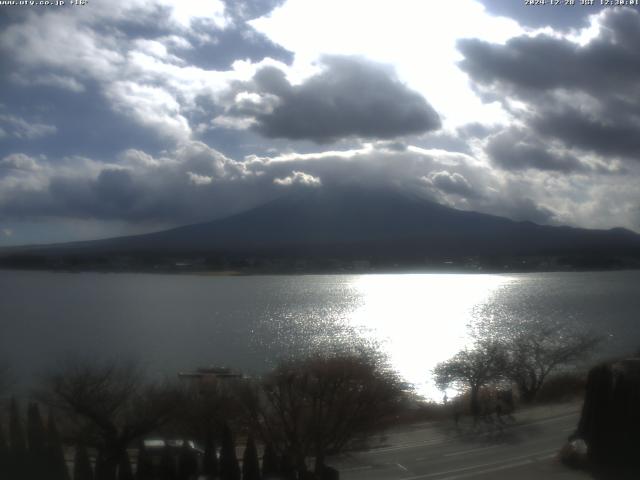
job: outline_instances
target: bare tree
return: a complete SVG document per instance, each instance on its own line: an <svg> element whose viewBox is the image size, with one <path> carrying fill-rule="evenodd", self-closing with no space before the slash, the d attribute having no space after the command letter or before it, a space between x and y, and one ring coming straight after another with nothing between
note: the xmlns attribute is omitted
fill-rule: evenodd
<svg viewBox="0 0 640 480"><path fill-rule="evenodd" d="M506 357L504 349L500 343L491 341L482 341L477 343L473 349L465 349L456 354L453 358L438 364L433 371L437 385L443 389L453 385L459 388L469 389L471 401L471 413L476 418L480 412L480 403L479 398L480 388L490 383L501 379L505 373Z"/></svg>
<svg viewBox="0 0 640 480"><path fill-rule="evenodd" d="M507 338L503 343L506 354L505 375L515 384L521 399L527 403L532 402L548 377L553 372L572 365L585 359L592 353L601 341L601 337L591 333L582 333L567 327L562 328L538 325L529 327L517 334Z"/></svg>
<svg viewBox="0 0 640 480"><path fill-rule="evenodd" d="M500 343L505 351L506 359L504 375L516 386L521 400L526 403L534 401L541 388L552 373L576 366L591 356L602 341L603 337L585 329L585 325L578 320L569 318L558 319L555 315L531 315L525 305L518 313L518 321L514 321L512 314L499 311L479 312L481 320L470 326L472 335L479 341Z"/></svg>
<svg viewBox="0 0 640 480"><path fill-rule="evenodd" d="M65 364L62 369L46 376L43 387L39 395L42 400L63 412L76 428L76 435L84 441L88 440L102 453L101 478L114 479L117 466L126 452L127 446L137 439L155 430L168 421L176 406L179 396L171 386L155 384L146 384L137 370L130 364L107 363L99 365L75 362Z"/></svg>
<svg viewBox="0 0 640 480"><path fill-rule="evenodd" d="M243 381L239 378L211 379L206 383L185 384L182 389L182 406L176 415L174 428L182 434L195 439L205 445L214 440L220 441L223 427L225 423L235 423L243 413L242 407L238 402L236 394L238 383Z"/></svg>
<svg viewBox="0 0 640 480"><path fill-rule="evenodd" d="M279 446L282 453L290 455L298 472L306 472L306 461L310 456L316 459L316 471L323 470L325 454L340 452L354 440L370 434L380 428L385 420L396 413L405 398L405 392L396 375L382 366L373 356L360 354L344 354L333 356L315 356L305 360L288 362L281 365L248 395L243 396L254 427L258 429L266 443Z"/></svg>

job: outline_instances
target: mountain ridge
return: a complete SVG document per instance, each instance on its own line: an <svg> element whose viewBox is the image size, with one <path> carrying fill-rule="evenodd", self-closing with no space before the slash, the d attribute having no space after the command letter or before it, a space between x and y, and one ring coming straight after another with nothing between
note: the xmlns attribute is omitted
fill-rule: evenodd
<svg viewBox="0 0 640 480"><path fill-rule="evenodd" d="M189 257L202 256L236 260L245 258L302 260L337 259L347 261L364 260L386 264L422 264L426 258L441 259L471 257L585 256L596 262L604 258L631 258L640 260L640 235L623 228L600 230L561 226L540 225L529 221L517 221L478 212L459 210L407 193L392 190L315 188L297 191L246 211L213 221L183 226L153 233L100 240L24 248L22 254L46 256L100 256L127 255L153 257Z"/></svg>

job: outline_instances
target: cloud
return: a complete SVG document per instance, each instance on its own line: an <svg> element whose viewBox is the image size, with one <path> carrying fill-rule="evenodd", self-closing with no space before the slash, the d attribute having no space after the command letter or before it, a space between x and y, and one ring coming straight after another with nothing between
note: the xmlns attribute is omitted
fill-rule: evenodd
<svg viewBox="0 0 640 480"><path fill-rule="evenodd" d="M320 178L314 176L300 171L293 171L291 175L283 178L275 178L273 181L274 184L282 186L287 186L297 185L314 187L318 187L322 185Z"/></svg>
<svg viewBox="0 0 640 480"><path fill-rule="evenodd" d="M227 14L237 21L244 21L253 19L267 14L275 8L283 3L286 0L223 0L225 4Z"/></svg>
<svg viewBox="0 0 640 480"><path fill-rule="evenodd" d="M260 157L253 155L241 160L234 160L200 142L191 141L161 156L153 156L143 151L132 149L124 151L114 162L106 163L82 157L31 160L23 154L15 154L4 161L12 166L31 167L19 171L11 169L0 170L0 216L11 218L69 218L129 221L133 222L177 224L209 220L260 204L281 195L283 187L305 186L312 187L360 185L367 186L404 186L430 196L418 179L434 171L442 171L445 163L454 183L472 182L487 173L473 166L473 161L464 155L408 148L401 151L387 148L387 144L373 145L353 150Z"/></svg>
<svg viewBox="0 0 640 480"><path fill-rule="evenodd" d="M39 107L35 101L11 101L12 92L29 97L23 91L46 97L40 115L58 123L40 121L30 126L30 133L21 133L22 138L40 136L54 132L55 127L65 131L68 123L78 123L74 118L92 108L75 106L79 111L58 107L58 100L68 106L70 94L84 99L73 103L99 104L91 114L99 118L84 117L84 130L106 119L112 130L118 116L146 131L145 138L156 137L165 143L197 138L191 125L202 113L197 99L206 97L216 101L216 95L228 86L230 81L250 79L255 69L254 65L270 55L289 61L291 55L257 32L235 13L228 16L223 2L215 0L210 2L155 0L112 1L108 7L95 5L88 14L88 9L40 9L11 17L0 32L0 48L6 73L0 76L1 87L7 94L9 111L30 108L32 114ZM98 138L95 133L75 130L74 135L83 137L83 141ZM0 125L5 135L16 137L11 129ZM266 12L267 2L255 11ZM65 142L72 148L80 142ZM143 141L131 147L146 146Z"/></svg>
<svg viewBox="0 0 640 480"><path fill-rule="evenodd" d="M504 44L496 44L476 39L464 39L457 42L464 59L460 65L475 80L489 86L500 86L508 89L506 93L516 93L524 96L538 90L550 90L570 86L571 88L607 96L616 95L612 88L622 88L625 92L634 87L631 77L637 75L639 54L631 43L640 37L637 27L640 22L640 12L624 8L620 10L610 10L599 18L599 34L584 45L568 38L541 34L534 36L521 36L510 39Z"/></svg>
<svg viewBox="0 0 640 480"><path fill-rule="evenodd" d="M446 193L461 195L465 197L472 197L476 195L476 193L467 179L462 175L456 172L452 173L446 170L441 170L443 171L431 172L428 177L424 177L425 181L429 182L438 189Z"/></svg>
<svg viewBox="0 0 640 480"><path fill-rule="evenodd" d="M640 173L640 164L627 173L602 172L596 169L562 172L543 170L497 170L489 168L483 161L463 153L405 145L404 149L390 148L388 142L372 143L354 149L266 155L250 155L242 159L233 159L200 142L191 141L158 156L132 149L124 151L114 161L107 163L84 157L36 158L14 154L4 163L23 168L0 168L0 219L73 219L96 222L125 222L139 229L199 222L222 217L268 202L294 187L333 188L365 187L375 189L401 189L448 206L543 223L567 224L601 228L619 226L637 229L637 178Z"/></svg>
<svg viewBox="0 0 640 480"><path fill-rule="evenodd" d="M5 135L19 139L27 140L31 140L49 135L55 134L57 130L56 126L35 122L29 122L17 116L8 114L0 114L0 125Z"/></svg>
<svg viewBox="0 0 640 480"><path fill-rule="evenodd" d="M163 0L128 0L96 5L90 9L27 9L5 19L0 34L0 88L4 93L0 114L0 215L4 224L22 233L22 227L4 220L33 222L53 231L52 225L99 224L100 235L109 234L106 225L125 225L138 230L209 220L261 204L296 187L364 186L404 189L449 206L536 221L598 227L639 227L637 178L640 174L640 55L634 46L640 38L640 16L634 9L611 9L588 17L598 9L575 7L572 20L558 9L558 20L551 19L554 8L516 8L487 0L489 15L476 0L459 0L457 10L447 4L408 0L399 9L394 2L267 0L180 3ZM501 9L519 22L492 16ZM556 29L530 30L548 22ZM571 30L591 23L587 30Z"/></svg>
<svg viewBox="0 0 640 480"><path fill-rule="evenodd" d="M225 13L225 4L220 0L216 0L204 2L197 0L181 0L177 2L169 0L159 0L159 3L165 8L170 11L169 18L174 22L183 28L189 28L194 21L203 21L207 24L219 27L225 27L228 23L228 19Z"/></svg>
<svg viewBox="0 0 640 480"><path fill-rule="evenodd" d="M0 168L28 171L36 171L40 168L38 164L37 160L27 155L20 153L16 153L7 156L0 160Z"/></svg>
<svg viewBox="0 0 640 480"><path fill-rule="evenodd" d="M86 91L83 84L75 78L71 76L49 73L45 74L35 75L31 77L26 77L15 74L11 75L11 81L18 85L27 86L40 86L53 87L78 93Z"/></svg>
<svg viewBox="0 0 640 480"><path fill-rule="evenodd" d="M93 186L95 193L101 204L108 207L112 206L117 209L126 208L135 203L139 192L134 183L131 173L125 169L105 168L99 174Z"/></svg>
<svg viewBox="0 0 640 480"><path fill-rule="evenodd" d="M113 83L107 87L106 96L111 100L113 108L133 117L142 125L151 127L161 134L169 136L178 140L184 140L189 138L191 134L191 129L187 120L181 113L181 106L175 97L162 88L146 85L141 85L134 82L123 81Z"/></svg>
<svg viewBox="0 0 640 480"><path fill-rule="evenodd" d="M297 140L311 140L321 144L348 137L369 138L391 138L430 131L440 128L441 124L438 114L422 96L399 81L391 69L358 57L329 56L322 59L320 72L298 85L292 85L287 79L284 72L274 67L266 67L256 74L251 84L236 85L236 89L246 88L250 91L238 91L234 96L235 102L227 111L230 116L250 116L255 120L255 130L267 137Z"/></svg>
<svg viewBox="0 0 640 480"><path fill-rule="evenodd" d="M565 105L560 109L543 111L529 122L540 135L558 139L568 146L594 152L606 157L610 156L623 157L636 161L640 160L640 102L638 102L637 111L631 112L627 115L620 110L615 112L614 101L608 106L609 112L598 115L576 108L572 105Z"/></svg>
<svg viewBox="0 0 640 480"><path fill-rule="evenodd" d="M427 99L438 113L445 128L454 128L469 121L470 116L488 121L502 121L506 117L498 104L485 105L473 94L464 75L454 64L460 53L456 50L456 40L460 38L481 38L494 42L502 42L515 35L525 32L515 21L488 15L476 0L457 0L455 9L446 2L426 2L422 0L403 0L400 6L392 0L349 0L325 0L321 2L310 2L306 0L288 0L267 15L250 22L252 26L272 40L295 54L293 65L296 71L292 83L296 84L314 70L311 63L324 56L361 56L382 64L393 64L399 77L407 86Z"/></svg>
<svg viewBox="0 0 640 480"><path fill-rule="evenodd" d="M522 221L529 221L540 224L556 223L556 213L550 209L541 205L535 203L531 198L518 196L511 201L513 202L509 209L510 213L509 215L511 219Z"/></svg>
<svg viewBox="0 0 640 480"><path fill-rule="evenodd" d="M557 152L553 150L548 143L544 143L534 135L527 134L523 129L515 127L504 130L491 137L485 150L496 165L509 170L521 170L532 169L566 172L583 170L587 167L571 154L561 151Z"/></svg>
<svg viewBox="0 0 640 480"><path fill-rule="evenodd" d="M187 175L191 183L202 186L203 185L208 185L212 183L213 182L213 178L212 176L202 175L197 174L190 171L189 172L188 170Z"/></svg>
<svg viewBox="0 0 640 480"><path fill-rule="evenodd" d="M114 162L106 163L85 157L70 157L34 160L21 153L11 154L0 163L0 218L71 218L110 221L114 220L150 224L161 222L175 224L212 218L254 205L256 196L249 191L252 175L244 165L229 158L199 142L187 142L165 156L154 157L143 151L131 149L123 152ZM234 195L232 191L235 186L246 187Z"/></svg>
<svg viewBox="0 0 640 480"><path fill-rule="evenodd" d="M522 2L518 2L499 0L479 0L491 14L513 18L521 24L530 27L543 27L548 26L562 30L581 28L588 26L590 16L597 14L608 7L595 4L590 6L574 5L565 5L563 0L557 5L548 5L544 6L540 5L527 5ZM576 0L576 4L581 2Z"/></svg>
<svg viewBox="0 0 640 480"><path fill-rule="evenodd" d="M516 145L508 146L507 136L513 137L513 130L489 144L493 158L502 165L528 165L565 171L579 165L567 151L571 149L600 156L604 162L617 157L636 161L640 159L640 52L633 46L633 42L640 39L640 13L632 8L609 9L598 17L599 33L584 45L569 39L551 35L523 36L514 38L501 45L478 40L463 40L458 43L464 58L460 65L469 75L479 92L489 101L499 99L526 130L525 140L516 140ZM550 140L565 146L565 151L553 154L547 149L540 149L542 145L549 144Z"/></svg>

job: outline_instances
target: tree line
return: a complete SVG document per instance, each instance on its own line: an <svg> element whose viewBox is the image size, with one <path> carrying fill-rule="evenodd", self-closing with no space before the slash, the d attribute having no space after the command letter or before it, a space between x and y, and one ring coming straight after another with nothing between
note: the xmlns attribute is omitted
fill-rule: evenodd
<svg viewBox="0 0 640 480"><path fill-rule="evenodd" d="M311 356L305 359L284 362L262 378L215 379L187 383L176 381L149 381L132 364L117 362L102 363L68 362L46 375L32 395L24 418L17 400L10 400L7 414L0 418L0 477L15 480L69 480L72 472L74 480L190 480L200 477L224 480L253 480L279 478L287 480L337 478L337 473L325 464L325 456L340 452L379 429L408 401L407 388L379 357L368 353ZM50 411L47 422L42 422L40 408ZM151 438L166 440L161 447L152 446ZM236 453L238 445L243 453L239 459Z"/></svg>
<svg viewBox="0 0 640 480"><path fill-rule="evenodd" d="M28 405L25 430L17 402L13 399L10 403L9 410L8 436L5 436L4 430L0 424L0 478L21 479L36 479L67 480L68 476L65 461L63 447L54 415L50 412L46 424L42 418L38 404L32 402Z"/></svg>
<svg viewBox="0 0 640 480"><path fill-rule="evenodd" d="M68 361L45 375L31 395L23 418L18 401L10 400L5 415L0 411L0 478L67 480L72 472L74 480L188 480L201 475L208 479L245 480L280 478L291 480L334 478L335 472L324 463L326 458L362 442L389 424L415 400L410 390L377 353L370 351L317 355L284 362L261 378L207 378L188 383L176 381L149 381L133 363ZM469 393L472 415L480 414L480 391L488 385L516 390L523 402L533 402L550 375L586 358L601 341L597 336L575 330L536 324L505 330L490 328L477 335L474 345L435 367L433 374L441 388L454 386ZM159 448L151 448L144 439L170 439ZM9 392L0 375L0 398ZM46 423L41 417L41 407L48 412ZM243 452L241 459L235 454L238 444Z"/></svg>

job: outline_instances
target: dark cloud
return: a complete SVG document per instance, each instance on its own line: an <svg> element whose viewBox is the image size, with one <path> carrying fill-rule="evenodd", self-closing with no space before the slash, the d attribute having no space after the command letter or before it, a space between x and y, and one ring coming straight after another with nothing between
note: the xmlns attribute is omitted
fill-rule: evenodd
<svg viewBox="0 0 640 480"><path fill-rule="evenodd" d="M509 140L502 136L489 143L491 156L502 166L532 165L538 168L568 171L579 165L572 156L552 154L543 145L553 139L568 148L576 148L608 158L612 156L640 161L640 51L635 46L640 38L640 13L634 9L619 8L602 15L599 36L582 46L568 40L544 35L513 38L503 45L492 44L478 40L463 40L458 43L464 58L460 65L470 76L479 92L489 100L500 100L506 108L525 124L529 140L509 145ZM525 104L525 110L513 104L513 99Z"/></svg>
<svg viewBox="0 0 640 480"><path fill-rule="evenodd" d="M399 141L384 141L377 144L378 148L384 149L395 152L403 152L407 151L408 146L406 143Z"/></svg>
<svg viewBox="0 0 640 480"><path fill-rule="evenodd" d="M543 143L536 137L528 134L520 128L510 128L494 136L489 140L486 150L493 162L497 165L508 170L520 170L532 168L540 170L545 170L565 172L584 170L585 166L576 158L570 154L552 152L547 145Z"/></svg>
<svg viewBox="0 0 640 480"><path fill-rule="evenodd" d="M588 6L584 6L580 5L580 0L575 0L576 6L564 5L565 0L560 0L560 5L525 5L525 1L485 0L479 0L490 14L512 18L517 21L522 25L535 28L550 26L556 29L564 30L574 28L581 28L588 25L590 15L596 14L607 7L599 5L599 1L595 1L596 5Z"/></svg>
<svg viewBox="0 0 640 480"><path fill-rule="evenodd" d="M516 196L510 200L510 204L506 213L511 219L521 221L528 221L540 224L551 224L555 223L555 213L549 209L538 204L528 197L520 197Z"/></svg>
<svg viewBox="0 0 640 480"><path fill-rule="evenodd" d="M252 88L261 96L260 101L233 106L229 114L240 116L255 116L255 130L267 137L300 140L312 140L319 143L329 142L346 137L377 138L385 139L435 130L441 126L439 116L422 96L399 81L389 68L355 57L331 57L323 58L323 71L299 85L290 85L283 72L273 67L264 68L255 75Z"/></svg>
<svg viewBox="0 0 640 480"><path fill-rule="evenodd" d="M223 0L224 2L227 14L237 21L246 21L266 15L277 7L283 4L285 0Z"/></svg>
<svg viewBox="0 0 640 480"><path fill-rule="evenodd" d="M532 119L531 124L539 133L548 137L554 137L561 140L568 146L594 151L604 155L622 156L640 160L640 124L637 117L640 113L640 107L635 118L630 118L628 122L622 119L618 121L611 121L611 116L601 117L587 114L583 111L568 106L559 112L547 112Z"/></svg>
<svg viewBox="0 0 640 480"><path fill-rule="evenodd" d="M624 9L610 12L603 18L600 35L583 47L568 40L544 35L515 37L502 46L475 39L460 40L457 45L465 58L460 65L474 80L487 86L507 88L506 93L515 93L521 95L560 88L577 89L595 94L608 96L612 93L626 93L630 90L637 92L637 77L640 73L640 53L635 46L640 38L640 14L637 10Z"/></svg>
<svg viewBox="0 0 640 480"><path fill-rule="evenodd" d="M119 169L103 169L97 177L95 184L96 193L99 198L104 200L104 203L110 204L117 208L124 208L135 203L138 193L131 175L128 171Z"/></svg>
<svg viewBox="0 0 640 480"><path fill-rule="evenodd" d="M465 58L459 65L476 81L489 86L507 86L512 88L540 90L579 84L592 79L582 77L585 66L589 66L589 62L582 66L579 57L579 47L571 42L540 35L536 37L517 37L510 40L503 46L476 39L465 39L458 42L459 49Z"/></svg>

